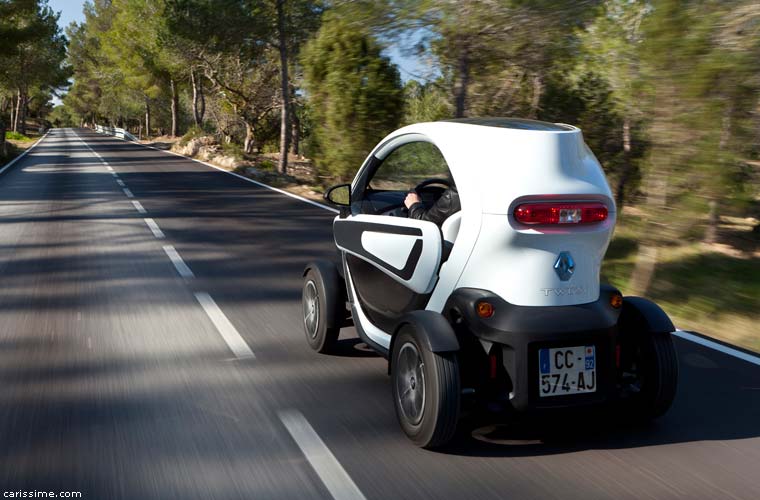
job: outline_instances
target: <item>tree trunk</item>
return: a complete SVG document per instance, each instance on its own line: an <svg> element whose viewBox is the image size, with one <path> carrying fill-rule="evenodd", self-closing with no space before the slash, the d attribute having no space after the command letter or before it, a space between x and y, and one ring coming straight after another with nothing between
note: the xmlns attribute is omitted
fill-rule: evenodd
<svg viewBox="0 0 760 500"><path fill-rule="evenodd" d="M655 95L653 119L651 126L653 135L659 137L660 143L654 145L654 159L645 176L644 183L646 195L644 224L648 229L641 234L637 256L630 282L630 295L645 296L655 275L659 247L665 239L673 238L668 233L667 214L667 205L670 173L673 161L671 156L675 146L679 139L674 131L677 127L675 120L680 111L677 98L678 92L673 84L655 90Z"/></svg>
<svg viewBox="0 0 760 500"><path fill-rule="evenodd" d="M296 112L291 112L292 124L291 128L292 132L291 151L293 155L300 155L300 120Z"/></svg>
<svg viewBox="0 0 760 500"><path fill-rule="evenodd" d="M15 106L15 111L13 120L12 124L12 128L13 132L19 132L19 120L21 108L22 95L21 91L18 91Z"/></svg>
<svg viewBox="0 0 760 500"><path fill-rule="evenodd" d="M20 105L21 111L20 109L19 126L19 130L22 135L26 135L26 122L28 107L28 100L26 94L21 94L20 101Z"/></svg>
<svg viewBox="0 0 760 500"><path fill-rule="evenodd" d="M465 116L467 95L470 75L470 61L469 46L465 43L461 49L457 63L457 71L456 80L454 86L455 114L455 118L461 118Z"/></svg>
<svg viewBox="0 0 760 500"><path fill-rule="evenodd" d="M15 130L16 116L15 110L16 108L14 101L14 97L12 95L9 99L8 97L10 112L10 120L8 123L9 128L10 126L10 130Z"/></svg>
<svg viewBox="0 0 760 500"><path fill-rule="evenodd" d="M178 96L176 88L176 84L173 78L170 79L171 101L171 116L172 118L171 131L170 135L173 137L177 137L179 135L178 110Z"/></svg>
<svg viewBox="0 0 760 500"><path fill-rule="evenodd" d="M255 141L254 134L254 126L246 121L245 125L246 131L246 135L244 143L244 152L247 154L252 154L254 150Z"/></svg>
<svg viewBox="0 0 760 500"><path fill-rule="evenodd" d="M711 244L716 242L717 238L718 215L717 204L717 200L710 200L708 203L709 208L708 219L708 225L706 229L705 234L703 239L704 243Z"/></svg>
<svg viewBox="0 0 760 500"><path fill-rule="evenodd" d="M7 150L6 133L7 125L4 118L8 108L8 99L5 97L3 97L0 106L0 153L3 157L7 156Z"/></svg>
<svg viewBox="0 0 760 500"><path fill-rule="evenodd" d="M540 105L540 101L542 96L543 90L543 81L540 75L534 74L532 78L533 93L532 95L530 109L530 117L534 119L538 118L538 113Z"/></svg>
<svg viewBox="0 0 760 500"><path fill-rule="evenodd" d="M618 214L622 213L625 197L625 190L626 184L630 176L632 168L630 155L631 149L630 120L628 117L624 117L622 136L623 141L624 161L623 170L617 184L615 199L617 207Z"/></svg>
<svg viewBox="0 0 760 500"><path fill-rule="evenodd" d="M708 224L703 237L703 242L709 244L717 242L717 232L719 220L717 198L714 194L709 197L708 205L709 209L708 216ZM733 109L730 105L724 112L721 134L719 144L719 149L722 153L727 147L731 134L731 117ZM721 157L720 163L725 164L725 159Z"/></svg>
<svg viewBox="0 0 760 500"><path fill-rule="evenodd" d="M281 72L281 113L280 136L280 154L277 168L279 173L283 174L287 173L288 155L291 135L290 124L290 94L288 68L288 62L287 45L285 29L285 19L284 6L285 0L276 0L278 32L278 38Z"/></svg>
<svg viewBox="0 0 760 500"><path fill-rule="evenodd" d="M145 134L147 140L150 136L150 126L151 124L150 107L147 97L145 100L145 129L146 133Z"/></svg>
<svg viewBox="0 0 760 500"><path fill-rule="evenodd" d="M194 69L191 69L190 74L191 78L192 92L192 101L193 115L194 123L196 127L201 127L201 120L199 112L199 103L200 99L197 79L196 78L196 73Z"/></svg>

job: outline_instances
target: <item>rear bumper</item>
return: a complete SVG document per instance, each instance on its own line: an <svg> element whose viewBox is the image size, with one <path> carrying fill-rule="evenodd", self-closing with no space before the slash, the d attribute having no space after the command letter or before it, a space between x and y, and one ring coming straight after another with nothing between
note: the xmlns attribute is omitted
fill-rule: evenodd
<svg viewBox="0 0 760 500"><path fill-rule="evenodd" d="M511 382L510 404L516 411L526 411L597 404L611 399L616 393L617 373L616 362L617 326L620 310L611 308L609 298L614 293L620 293L612 287L602 286L598 300L592 303L573 306L543 307L518 306L510 304L488 291L468 288L458 289L452 294L447 303L444 312L455 329L461 345L472 345L474 336L489 354L496 354ZM593 393L543 397L539 396L539 349L545 348L579 346L592 345L596 347L596 368L597 390ZM484 299L494 305L495 313L491 318L484 319L477 316L475 305Z"/></svg>

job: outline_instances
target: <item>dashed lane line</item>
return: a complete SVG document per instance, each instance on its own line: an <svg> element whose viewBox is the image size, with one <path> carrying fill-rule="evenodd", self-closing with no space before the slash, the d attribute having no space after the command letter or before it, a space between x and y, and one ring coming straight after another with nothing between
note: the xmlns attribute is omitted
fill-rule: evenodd
<svg viewBox="0 0 760 500"><path fill-rule="evenodd" d="M132 199L132 203L135 209L141 214L146 214L147 212L146 210L139 201L133 200Z"/></svg>
<svg viewBox="0 0 760 500"><path fill-rule="evenodd" d="M176 250L172 245L164 245L163 249L179 274L181 276L184 278L195 278L194 274L190 268L186 264Z"/></svg>
<svg viewBox="0 0 760 500"><path fill-rule="evenodd" d="M366 498L359 489L337 459L309 423L302 413L296 410L286 410L278 413L279 418L329 492L335 500L361 500Z"/></svg>
<svg viewBox="0 0 760 500"><path fill-rule="evenodd" d="M219 307L208 293L204 292L198 292L194 295L230 349L238 359L256 358L253 352L231 322L227 318Z"/></svg>
<svg viewBox="0 0 760 500"><path fill-rule="evenodd" d="M124 194L129 198L134 198L134 196L130 189L129 189L125 187L123 190Z"/></svg>
<svg viewBox="0 0 760 500"><path fill-rule="evenodd" d="M151 218L144 218L144 221L149 228L153 234L157 239L161 239L165 238L165 235L156 222Z"/></svg>

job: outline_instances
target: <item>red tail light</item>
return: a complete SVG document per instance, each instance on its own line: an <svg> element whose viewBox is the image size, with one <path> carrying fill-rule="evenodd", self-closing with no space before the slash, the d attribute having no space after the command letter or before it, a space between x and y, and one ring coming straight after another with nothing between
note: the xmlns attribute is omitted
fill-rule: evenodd
<svg viewBox="0 0 760 500"><path fill-rule="evenodd" d="M608 218L608 209L604 204L596 202L584 202L580 203L574 202L538 202L536 203L525 203L515 207L514 214L517 221L524 224L536 225L571 224L581 224L601 222Z"/></svg>

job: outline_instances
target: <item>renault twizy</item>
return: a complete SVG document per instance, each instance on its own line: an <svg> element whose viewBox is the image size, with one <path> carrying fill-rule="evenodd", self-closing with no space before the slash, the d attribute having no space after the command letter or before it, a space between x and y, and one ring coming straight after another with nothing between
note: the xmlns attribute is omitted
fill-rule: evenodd
<svg viewBox="0 0 760 500"><path fill-rule="evenodd" d="M351 184L333 186L324 197L341 210L332 227L341 262L314 261L304 269L303 310L306 339L315 351L328 352L335 347L340 328L352 322L362 341L388 359L395 408L401 428L416 445L431 448L446 444L455 434L463 398L485 405L499 403L516 412L545 412L568 407L592 407L612 402L647 420L665 414L675 397L678 371L670 318L654 303L643 298L625 297L612 286L600 285L600 267L614 228L616 208L602 169L577 127L522 119L482 118L414 124L391 133L370 153ZM403 201L411 187L429 207L448 189L457 189L462 210L449 216L440 227L433 222L408 218Z"/></svg>

